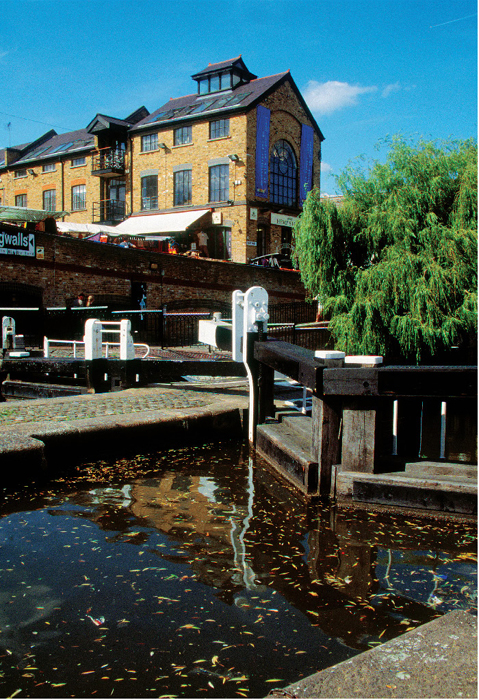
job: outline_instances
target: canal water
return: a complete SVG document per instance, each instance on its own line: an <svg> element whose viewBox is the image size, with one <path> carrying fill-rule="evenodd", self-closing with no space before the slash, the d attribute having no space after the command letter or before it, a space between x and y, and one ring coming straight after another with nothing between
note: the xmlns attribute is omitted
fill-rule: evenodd
<svg viewBox="0 0 479 700"><path fill-rule="evenodd" d="M44 485L3 492L0 513L0 697L222 697L264 697L271 691L378 645L453 609L476 612L476 530L472 524L433 517L425 520L410 512L393 515L372 510L355 511L305 504L276 481L262 461L252 459L246 446L234 442L86 464Z"/></svg>

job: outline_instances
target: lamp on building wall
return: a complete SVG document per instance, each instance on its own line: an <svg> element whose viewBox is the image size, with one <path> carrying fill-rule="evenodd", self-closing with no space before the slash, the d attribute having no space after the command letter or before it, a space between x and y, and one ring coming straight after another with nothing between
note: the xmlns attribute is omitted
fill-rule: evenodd
<svg viewBox="0 0 479 700"><path fill-rule="evenodd" d="M235 162L239 161L239 156L236 154L229 154L228 157L231 161Z"/></svg>
<svg viewBox="0 0 479 700"><path fill-rule="evenodd" d="M162 142L158 144L158 147L166 150L167 147L165 143L163 142Z"/></svg>
<svg viewBox="0 0 479 700"><path fill-rule="evenodd" d="M34 170L32 169L28 169L28 173L33 176L36 176L36 174Z"/></svg>

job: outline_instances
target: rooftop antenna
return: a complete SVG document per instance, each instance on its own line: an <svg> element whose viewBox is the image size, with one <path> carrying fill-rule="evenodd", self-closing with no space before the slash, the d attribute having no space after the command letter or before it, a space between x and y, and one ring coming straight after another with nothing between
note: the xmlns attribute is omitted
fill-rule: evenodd
<svg viewBox="0 0 479 700"><path fill-rule="evenodd" d="M8 122L6 126L6 128L8 131L9 136L8 137L8 147L11 147L11 122Z"/></svg>

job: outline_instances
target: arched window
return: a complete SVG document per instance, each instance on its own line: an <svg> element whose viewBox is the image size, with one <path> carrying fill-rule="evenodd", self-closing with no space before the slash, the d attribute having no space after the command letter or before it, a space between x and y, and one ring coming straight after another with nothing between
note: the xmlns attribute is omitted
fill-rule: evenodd
<svg viewBox="0 0 479 700"><path fill-rule="evenodd" d="M280 140L275 143L271 153L270 166L270 184L271 200L275 203L287 205L291 206L296 204L297 196L297 164L295 155L293 149L287 141Z"/></svg>

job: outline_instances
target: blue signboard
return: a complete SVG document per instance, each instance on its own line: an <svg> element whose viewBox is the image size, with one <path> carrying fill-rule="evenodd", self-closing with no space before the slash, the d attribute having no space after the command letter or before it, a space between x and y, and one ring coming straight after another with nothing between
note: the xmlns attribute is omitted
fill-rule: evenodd
<svg viewBox="0 0 479 700"><path fill-rule="evenodd" d="M301 138L300 161L300 171L299 188L300 204L302 205L308 193L312 188L313 158L313 137L314 133L313 128L304 124L302 126Z"/></svg>
<svg viewBox="0 0 479 700"><path fill-rule="evenodd" d="M255 171L255 197L268 198L269 149L270 123L270 110L258 104L257 111L256 154Z"/></svg>

